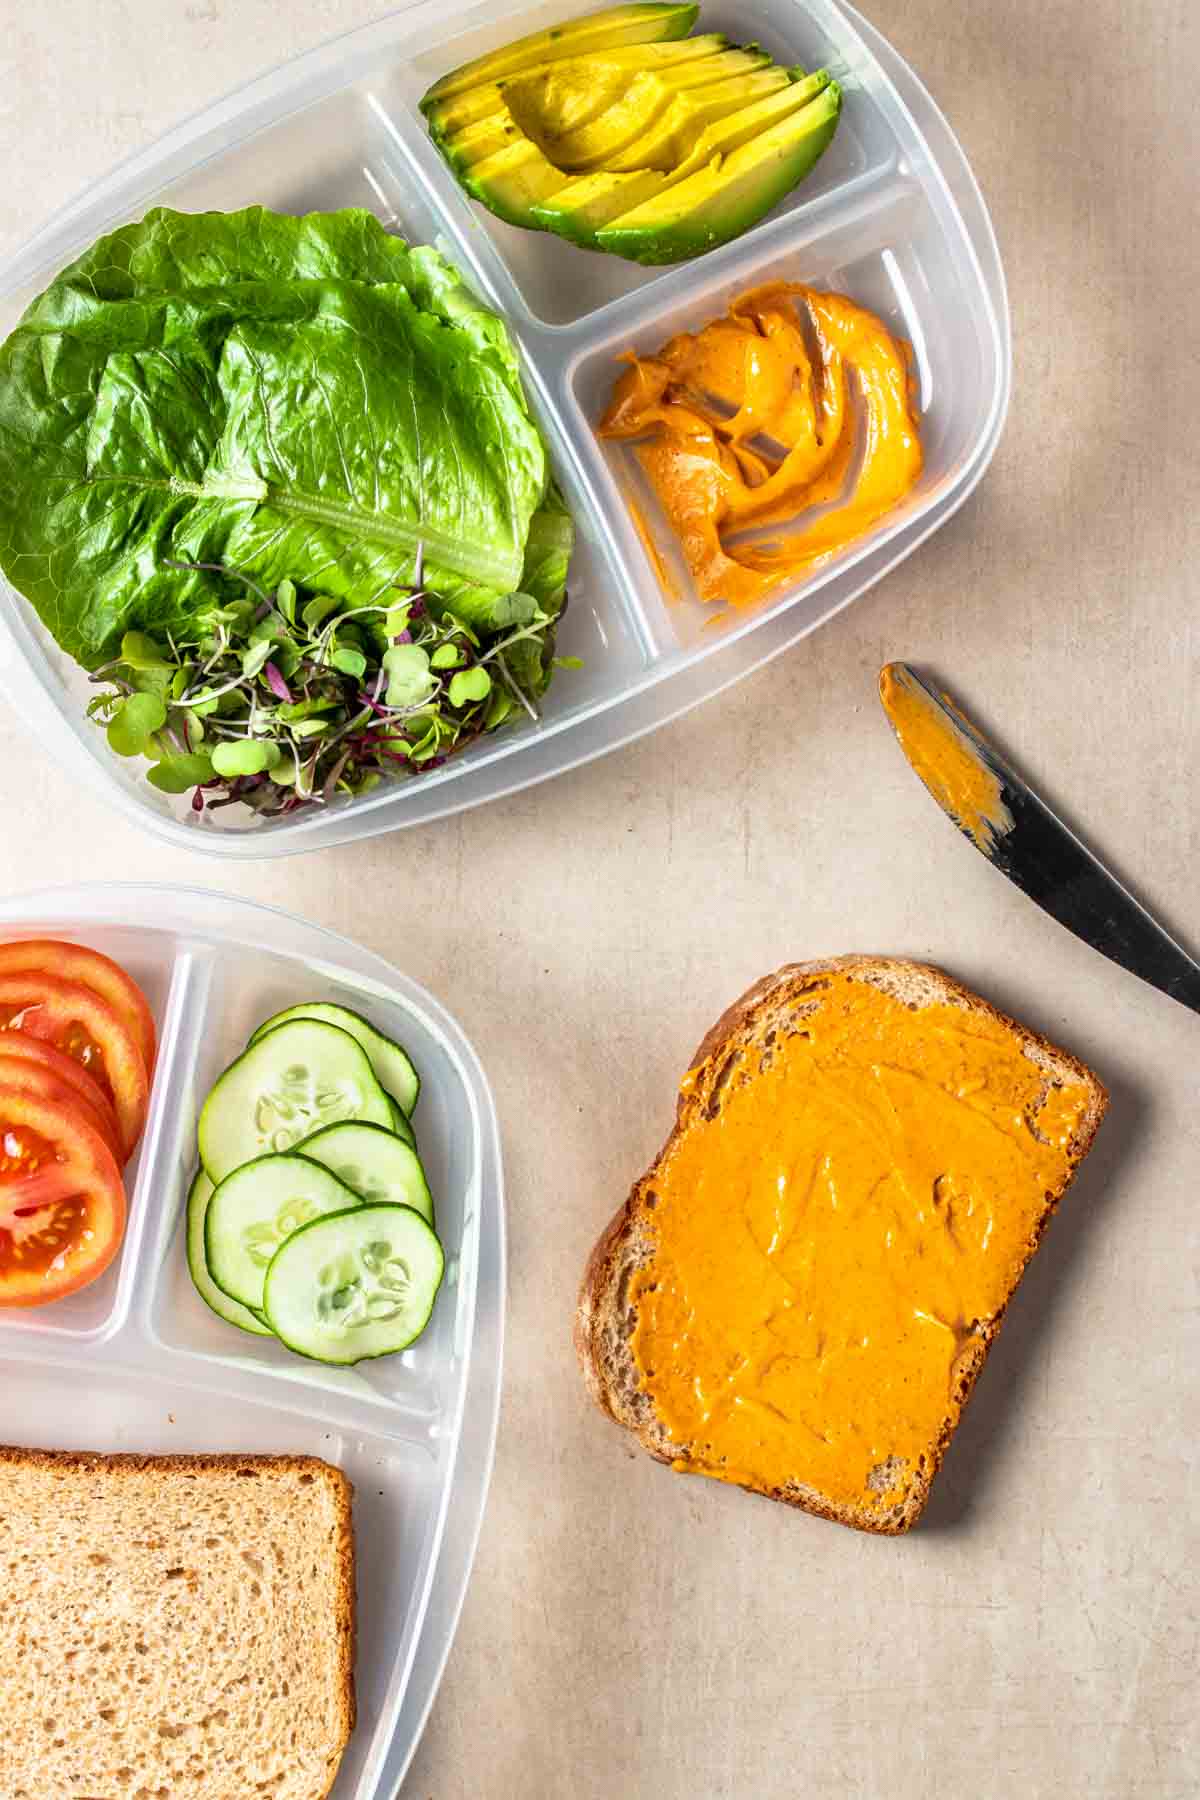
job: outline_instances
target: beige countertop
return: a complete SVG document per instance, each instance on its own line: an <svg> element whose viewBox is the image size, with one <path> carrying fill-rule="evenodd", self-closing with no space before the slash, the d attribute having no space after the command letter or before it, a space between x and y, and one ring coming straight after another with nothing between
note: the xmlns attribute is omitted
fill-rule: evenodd
<svg viewBox="0 0 1200 1800"><path fill-rule="evenodd" d="M900 655L935 667L1193 945L1200 941L1200 581L1197 137L1200 30L1180 0L875 4L870 15L924 77L961 136L994 214L1013 299L1017 386L1006 434L986 482L941 534L820 633L713 703L628 750L517 797L422 830L295 859L227 867L161 847L78 789L0 708L0 883L5 891L82 876L198 882L285 906L362 940L430 986L460 1018L492 1074L505 1133L512 1260L505 1396L494 1484L462 1625L405 1793L408 1800L810 1797L850 1800L921 1794L1183 1800L1197 1784L1197 1366L1198 1019L1099 959L1012 890L942 820L898 757L873 694L880 662ZM781 962L858 948L930 957L1091 1062L1112 1088L1112 1115L1019 1296L919 1531L897 1542L857 1535L654 1466L586 1404L568 1342L575 1287L591 1241L667 1131L676 1080L705 1026L753 977ZM364 0L60 0L6 10L0 65L0 252L13 249L83 182L254 72L382 10Z"/></svg>

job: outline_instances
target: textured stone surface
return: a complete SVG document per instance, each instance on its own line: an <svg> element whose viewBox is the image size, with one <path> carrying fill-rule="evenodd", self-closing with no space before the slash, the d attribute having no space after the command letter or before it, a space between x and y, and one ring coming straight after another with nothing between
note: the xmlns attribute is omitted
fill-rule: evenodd
<svg viewBox="0 0 1200 1800"><path fill-rule="evenodd" d="M961 135L994 212L1011 286L1017 367L1013 412L992 472L950 526L860 602L795 651L673 728L554 784L432 828L301 859L228 868L159 847L77 790L0 709L0 882L6 890L80 875L198 881L291 907L389 954L443 997L474 1037L498 1090L510 1177L511 1303L506 1392L494 1488L460 1631L405 1800L666 1800L947 1795L1178 1800L1195 1793L1197 1742L1197 1055L1200 1021L1105 964L1031 907L958 839L902 764L873 696L878 664L896 655L933 665L1190 941L1200 941L1196 442L1200 373L1191 332L1200 267L1195 205L1197 22L1181 0L979 4L876 0L872 16L921 72ZM668 1128L674 1083L705 1026L756 975L780 961L858 949L928 956L1087 1058L1112 1086L1113 1111L1013 1310L919 1532L901 1542L873 1541L654 1467L586 1405L568 1345L575 1286L591 1240ZM0 64L0 249L13 248L85 180L247 76L378 11L363 0L60 0L7 10Z"/></svg>

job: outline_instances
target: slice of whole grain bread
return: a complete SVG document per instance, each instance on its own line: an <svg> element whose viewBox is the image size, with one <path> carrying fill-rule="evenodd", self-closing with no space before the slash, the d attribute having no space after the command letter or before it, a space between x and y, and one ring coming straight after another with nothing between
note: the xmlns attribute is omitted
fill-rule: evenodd
<svg viewBox="0 0 1200 1800"><path fill-rule="evenodd" d="M630 1347L637 1316L629 1296L631 1280L653 1257L654 1240L650 1224L656 1175L680 1137L719 1111L727 1085L751 1078L738 1070L743 1051L768 1045L798 1029L820 1004L821 978L835 972L877 986L915 1011L930 1005L951 1005L1002 1023L1024 1054L1044 1071L1048 1087L1067 1082L1086 1086L1090 1097L1069 1150L1069 1175L1059 1191L1048 1194L1004 1303L987 1319L978 1321L974 1345L958 1360L950 1402L936 1438L928 1445L898 1504L885 1510L838 1501L796 1478L765 1495L828 1519L873 1532L896 1534L911 1528L926 1504L931 1484L1020 1277L1066 1187L1088 1151L1109 1102L1103 1084L1082 1062L1015 1022L934 966L900 959L854 955L787 966L759 981L728 1009L706 1035L691 1062L688 1089L679 1096L673 1133L593 1248L585 1271L575 1318L574 1341L587 1389L599 1408L630 1432L654 1458L669 1464L686 1455L689 1446L672 1441L641 1382ZM870 1485L889 1490L899 1472L895 1458L873 1473Z"/></svg>
<svg viewBox="0 0 1200 1800"><path fill-rule="evenodd" d="M333 1784L355 1717L353 1670L355 1594L350 1484L339 1470L304 1456L113 1456L0 1448L0 1794L7 1800L88 1800L186 1795L201 1800L260 1794L274 1800L324 1800Z"/></svg>

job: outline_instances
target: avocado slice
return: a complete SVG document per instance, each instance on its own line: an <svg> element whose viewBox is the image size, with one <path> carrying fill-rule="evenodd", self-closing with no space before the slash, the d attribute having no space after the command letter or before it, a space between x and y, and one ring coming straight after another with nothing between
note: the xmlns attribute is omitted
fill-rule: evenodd
<svg viewBox="0 0 1200 1800"><path fill-rule="evenodd" d="M426 106L426 100L421 101L431 136L439 143L458 131L492 114L503 107L503 93L498 83L486 83L445 100Z"/></svg>
<svg viewBox="0 0 1200 1800"><path fill-rule="evenodd" d="M444 157L456 174L460 174L471 166L497 151L522 140L522 134L506 108L501 106L481 119L463 127L446 140L440 141L438 146Z"/></svg>
<svg viewBox="0 0 1200 1800"><path fill-rule="evenodd" d="M650 131L604 162L605 169L613 174L648 168L670 174L689 153L706 127L788 86L789 77L785 69L775 67L706 86L694 93L679 95L658 119Z"/></svg>
<svg viewBox="0 0 1200 1800"><path fill-rule="evenodd" d="M787 71L792 80L788 86L709 127L704 131L691 151L672 172L670 179L674 185L708 165L716 155L726 156L808 104L831 85L832 77L824 68L807 76L797 67Z"/></svg>
<svg viewBox="0 0 1200 1800"><path fill-rule="evenodd" d="M661 74L644 71L630 72L611 66L604 58L566 61L513 79L504 87L506 105L520 129L548 160L567 174L586 168L598 145L603 153L614 153L645 132L652 121L669 105L670 93Z"/></svg>
<svg viewBox="0 0 1200 1800"><path fill-rule="evenodd" d="M583 247L595 248L596 230L656 196L678 179L676 171L706 130L729 115L738 113L789 86L789 72L775 66L754 74L737 76L676 97L647 131L641 133L623 149L607 154L602 169L576 177L531 208L532 222Z"/></svg>
<svg viewBox="0 0 1200 1800"><path fill-rule="evenodd" d="M644 264L656 265L687 260L737 236L754 226L805 176L832 140L840 112L841 88L831 81L816 99L727 155L715 154L709 164L601 228L596 235L597 246Z"/></svg>
<svg viewBox="0 0 1200 1800"><path fill-rule="evenodd" d="M464 188L498 217L513 225L538 228L531 208L548 201L572 180L574 172L557 147L552 161L536 137L527 132L495 149L493 133L480 133L481 155L462 148L462 131L441 142L440 148ZM661 111L669 110L676 80L692 85L696 92L707 92L708 84L694 84L696 68L723 68L730 77L741 77L769 66L769 57L755 46L720 52L696 64L654 75L639 70L631 80L627 71L619 71L616 88L598 82L598 72L606 59L598 58L581 63L581 69L593 71L590 85L582 86L572 77L563 89L556 84L542 88L543 70L532 71L527 78L536 91L560 102L565 111L577 97L581 110L591 105L598 86L602 99L617 93L634 95L643 81L650 83L653 104ZM563 134L570 155L585 133L606 134L603 141L622 146L636 137L640 119L645 116L639 100L630 110L620 98L577 132ZM529 118L521 99L518 77L504 84L505 103L520 126Z"/></svg>
<svg viewBox="0 0 1200 1800"><path fill-rule="evenodd" d="M623 5L581 17L527 36L449 71L429 88L419 104L427 115L433 105L484 83L491 83L541 63L637 44L684 38L691 30L699 14L699 3L678 4L668 3Z"/></svg>
<svg viewBox="0 0 1200 1800"><path fill-rule="evenodd" d="M509 223L526 228L531 224L533 206L548 199L571 179L570 175L558 169L543 156L536 144L521 135L513 144L481 159L478 163L468 162L455 169L461 186L496 216Z"/></svg>
<svg viewBox="0 0 1200 1800"><path fill-rule="evenodd" d="M833 80L816 99L727 155L713 155L711 163L599 229L595 237L599 247L639 263L681 263L749 230L806 176L836 132L843 92Z"/></svg>
<svg viewBox="0 0 1200 1800"><path fill-rule="evenodd" d="M755 44L741 48L731 48L697 62L629 74L603 57L572 60L511 79L504 87L505 102L521 129L555 167L572 174L613 167L612 159L649 131L679 96L770 68L770 57Z"/></svg>
<svg viewBox="0 0 1200 1800"><path fill-rule="evenodd" d="M690 64L713 56L730 47L730 40L722 33L710 33L675 41L640 45L607 51L603 55L604 64L633 73L641 70L660 71L684 63ZM520 76L511 76L500 81L487 82L445 99L429 102L429 95L422 102L431 134L438 142L504 107L506 85ZM549 65L542 63L534 70L519 73L542 73Z"/></svg>
<svg viewBox="0 0 1200 1800"><path fill-rule="evenodd" d="M584 248L597 249L596 233L599 228L658 194L667 186L669 177L654 168L620 174L611 174L603 171L575 177L545 200L531 206L531 216L536 225Z"/></svg>
<svg viewBox="0 0 1200 1800"><path fill-rule="evenodd" d="M537 224L582 247L597 249L597 230L706 166L717 155L727 155L790 114L801 109L829 85L832 77L824 69L806 77L799 68L792 68L790 84L705 128L689 155L667 174L651 168L623 174L599 172L577 178L531 209Z"/></svg>

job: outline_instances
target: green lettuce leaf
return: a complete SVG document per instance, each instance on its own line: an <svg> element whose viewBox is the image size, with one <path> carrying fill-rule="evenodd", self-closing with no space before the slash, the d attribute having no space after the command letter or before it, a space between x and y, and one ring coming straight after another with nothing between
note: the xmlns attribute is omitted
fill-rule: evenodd
<svg viewBox="0 0 1200 1800"><path fill-rule="evenodd" d="M425 583L452 605L465 595L482 629L507 592L525 586L552 613L561 608L571 523L551 482L545 445L527 407L510 335L435 250L405 246L362 210L290 218L255 207L239 213L190 215L159 210L101 240L59 276L0 349L0 565L66 651L89 667L114 654L126 630L181 633L214 596L209 576L168 567L170 560L223 563L272 586L286 578L352 606L370 603L389 584L412 577L418 543L425 546Z"/></svg>

